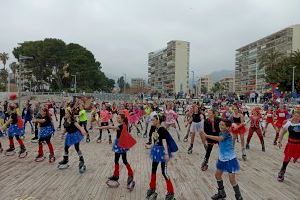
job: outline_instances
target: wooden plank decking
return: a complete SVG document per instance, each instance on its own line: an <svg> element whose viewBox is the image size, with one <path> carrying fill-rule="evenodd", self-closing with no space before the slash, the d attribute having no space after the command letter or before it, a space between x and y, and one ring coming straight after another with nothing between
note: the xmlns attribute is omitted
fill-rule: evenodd
<svg viewBox="0 0 300 200"><path fill-rule="evenodd" d="M61 160L63 152L63 141L57 133L53 139L57 160L55 164L49 164L46 160L40 164L33 161L37 151L37 144L30 143L29 139L31 136L28 132L25 143L29 153L28 157L24 159L19 159L16 155L8 158L4 153L0 154L0 200L28 199L35 200L40 199L55 200L88 199L111 200L140 200L145 199L145 194L148 187L151 164L149 157L148 152L144 147L145 139L141 137L137 137L138 143L129 153L129 161L134 169L135 174L136 186L132 192L128 192L126 188L127 173L125 167L121 165L120 187L116 189L108 188L105 182L107 177L111 175L113 168L113 153L110 146L106 140L101 144L95 143L98 133L95 129L91 134L92 140L89 144L82 142L81 148L85 158L87 169L85 174L80 175L78 171L78 158L73 147L70 152L70 165L69 169L63 170L57 170L57 163ZM300 200L300 163L290 163L287 170L286 179L283 183L278 183L276 179L279 170L281 166L283 149L280 150L272 145L274 131L270 127L270 132L265 139L266 147L266 153L262 152L257 136L254 134L251 144L251 150L247 151L248 155L248 162L240 161L241 170L238 176L238 180L243 196L245 200ZM201 172L200 165L205 152L197 137L192 156L187 154L188 143L179 142L180 151L177 155L170 163L168 169L173 180L177 199L182 200L204 200L209 199L216 191L216 184L214 176L215 166L215 162L217 157L218 147L214 147L207 172ZM157 179L158 187L159 199L163 199L166 191L163 179L160 174ZM234 199L233 190L229 183L227 175L224 175L225 188L229 199ZM8 142L6 138L1 138L4 149L6 149ZM239 161L241 156L239 142L236 146ZM45 152L48 152L48 147L44 145ZM105 134L103 139L107 139Z"/></svg>

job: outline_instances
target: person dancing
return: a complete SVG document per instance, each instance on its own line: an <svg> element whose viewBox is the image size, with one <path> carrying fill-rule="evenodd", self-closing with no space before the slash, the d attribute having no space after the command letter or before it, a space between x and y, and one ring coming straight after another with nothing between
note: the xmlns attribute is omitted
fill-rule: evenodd
<svg viewBox="0 0 300 200"><path fill-rule="evenodd" d="M156 174L159 163L161 164L161 170L167 186L167 193L165 199L168 200L173 200L175 195L174 190L173 184L168 174L168 170L167 164L170 159L171 155L178 150L178 148L175 142L170 134L161 124L165 119L164 115L159 117L160 116L155 115L152 120L152 124L156 127L156 131L153 133L153 137L155 142L151 149L152 169L151 174L151 178L148 191L147 192L146 199L154 199L157 197L156 188Z"/></svg>
<svg viewBox="0 0 300 200"><path fill-rule="evenodd" d="M237 140L238 136L240 136L241 142L242 156L243 160L246 160L245 142L245 136L244 136L247 131L245 124L244 117L242 113L241 114L237 105L233 106L233 113L230 118L230 119L233 123L232 122L231 132L233 135L233 143L235 146L235 141Z"/></svg>
<svg viewBox="0 0 300 200"><path fill-rule="evenodd" d="M279 136L279 133L283 125L285 120L287 119L288 112L285 108L284 110L282 103L276 111L276 116L277 118L274 124L274 125L276 128L276 134L273 145L277 145L277 140Z"/></svg>
<svg viewBox="0 0 300 200"><path fill-rule="evenodd" d="M252 110L252 114L250 118L250 126L248 135L247 140L246 149L250 149L250 141L252 137L254 132L256 132L258 136L262 146L262 151L265 152L265 146L263 137L262 132L260 125L261 116L260 112L260 108L258 107L257 107Z"/></svg>
<svg viewBox="0 0 300 200"><path fill-rule="evenodd" d="M231 121L230 121L226 119L222 119L220 123L219 122L220 134L219 136L215 136L209 135L204 134L205 137L216 141L219 143L219 157L217 161L216 166L217 169L215 173L215 177L217 181L218 187L218 193L211 197L214 200L220 200L226 198L226 195L224 187L223 182L222 176L224 172L228 172L229 180L232 186L235 193L235 196L236 200L243 200L239 187L239 186L236 180L236 174L240 169L240 167L234 150L234 146L233 142L234 140L231 135L230 130L232 126Z"/></svg>
<svg viewBox="0 0 300 200"><path fill-rule="evenodd" d="M287 131L289 132L288 141L285 148L284 153L284 157L281 169L279 173L278 174L278 181L283 183L286 170L286 169L289 163L293 158L293 160L294 164L300 157L300 106L296 107L296 108L292 117L283 127L280 132L278 142L278 147L281 148L282 146L282 141L284 133Z"/></svg>

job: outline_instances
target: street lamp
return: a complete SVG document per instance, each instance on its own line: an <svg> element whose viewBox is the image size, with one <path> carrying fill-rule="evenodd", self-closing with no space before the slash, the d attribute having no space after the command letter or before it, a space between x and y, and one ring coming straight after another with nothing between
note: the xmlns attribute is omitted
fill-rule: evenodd
<svg viewBox="0 0 300 200"><path fill-rule="evenodd" d="M25 65L25 61L28 60L33 60L34 58L34 57L19 55L19 57L18 61L20 62L20 66L17 71L17 82L18 96L19 100L18 98L19 107L21 103L20 101L21 99L20 95L21 91L20 88L21 84L20 86L21 70Z"/></svg>
<svg viewBox="0 0 300 200"><path fill-rule="evenodd" d="M192 82L193 92L195 96L195 90L194 77L194 71L191 71L193 75L192 78Z"/></svg>
<svg viewBox="0 0 300 200"><path fill-rule="evenodd" d="M125 95L126 85L126 73L122 74L124 75L124 86L123 91Z"/></svg>
<svg viewBox="0 0 300 200"><path fill-rule="evenodd" d="M295 71L296 66L293 66L293 70L292 79L292 93L296 92L295 91L295 85L294 81Z"/></svg>
<svg viewBox="0 0 300 200"><path fill-rule="evenodd" d="M77 78L76 80L77 76L76 74L74 75L70 75L75 78L74 89L75 93L77 93Z"/></svg>
<svg viewBox="0 0 300 200"><path fill-rule="evenodd" d="M258 74L258 66L256 64L256 71L255 69L256 74L255 78L256 76L255 86L255 90L256 92L258 88L257 88Z"/></svg>

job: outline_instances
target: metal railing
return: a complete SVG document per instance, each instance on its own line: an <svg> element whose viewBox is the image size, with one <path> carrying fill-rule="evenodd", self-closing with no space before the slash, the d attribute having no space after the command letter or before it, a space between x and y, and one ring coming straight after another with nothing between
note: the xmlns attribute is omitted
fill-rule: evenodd
<svg viewBox="0 0 300 200"><path fill-rule="evenodd" d="M123 94L105 93L80 93L68 93L62 92L64 93L58 92L20 92L20 94L21 98L25 98L31 96L44 96L49 98L54 97L64 97L83 96L93 96L96 100L105 101L131 101L135 99L136 99L135 96L127 94ZM8 99L9 94L6 92L0 92L0 99L4 100Z"/></svg>

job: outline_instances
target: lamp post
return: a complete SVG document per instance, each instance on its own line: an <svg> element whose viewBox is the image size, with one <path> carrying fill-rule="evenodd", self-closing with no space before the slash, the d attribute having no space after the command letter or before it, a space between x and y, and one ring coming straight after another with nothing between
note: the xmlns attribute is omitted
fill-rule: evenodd
<svg viewBox="0 0 300 200"><path fill-rule="evenodd" d="M293 70L292 79L292 93L296 92L295 91L295 83L293 82L295 82L294 78L295 80L294 75L295 77L295 70L296 66L293 66Z"/></svg>
<svg viewBox="0 0 300 200"><path fill-rule="evenodd" d="M124 86L123 91L125 95L126 87L126 73L122 74L124 75Z"/></svg>
<svg viewBox="0 0 300 200"><path fill-rule="evenodd" d="M34 57L19 55L19 59L18 60L20 64L20 66L17 71L17 79L18 99L19 106L21 106L21 98L20 93L21 95L21 88L20 90L21 84L20 85L21 77L21 71L24 67L25 65L25 61L28 60L33 60L34 58Z"/></svg>
<svg viewBox="0 0 300 200"><path fill-rule="evenodd" d="M76 74L74 75L70 75L75 78L74 86L74 90L76 94L77 92L77 75Z"/></svg>
<svg viewBox="0 0 300 200"><path fill-rule="evenodd" d="M192 82L193 92L195 96L195 90L194 77L194 71L191 71L193 75L192 78Z"/></svg>
<svg viewBox="0 0 300 200"><path fill-rule="evenodd" d="M256 73L255 78L256 76L255 81L255 90L256 92L258 88L257 87L258 73L258 67L256 64L256 70L255 71Z"/></svg>

